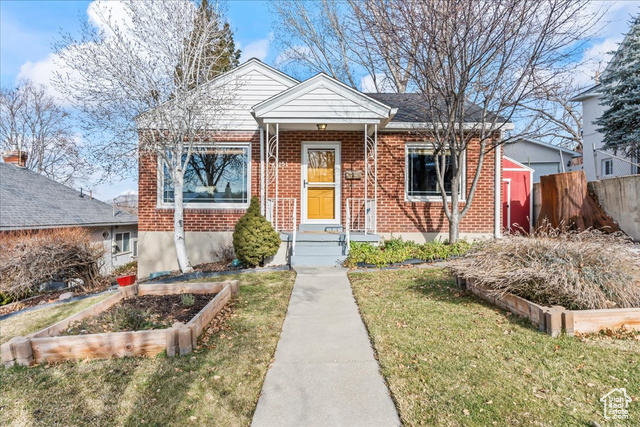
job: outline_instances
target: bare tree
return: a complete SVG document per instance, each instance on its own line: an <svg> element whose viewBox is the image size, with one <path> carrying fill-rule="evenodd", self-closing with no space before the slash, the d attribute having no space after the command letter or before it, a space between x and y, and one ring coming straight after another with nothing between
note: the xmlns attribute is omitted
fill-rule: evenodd
<svg viewBox="0 0 640 427"><path fill-rule="evenodd" d="M159 174L164 170L173 186L174 239L179 267L183 273L192 270L185 245L183 192L187 167L194 153L200 150L199 144L224 128L222 113L231 106L237 83L225 77L213 78L220 66L234 50L221 48L221 44L228 43L230 39L224 29L224 18L218 4L209 2L205 13L188 0L164 1L124 1L124 16L116 16L110 12L109 2L99 3L93 12L93 20L84 24L80 40L66 35L56 50L68 72L56 76L56 84L83 114L83 125L88 134L92 136L91 145L97 160L108 173L121 172L136 167L137 155L160 161ZM194 76L198 76L198 82L194 86Z"/></svg>
<svg viewBox="0 0 640 427"><path fill-rule="evenodd" d="M90 171L90 167L82 156L80 144L74 136L69 114L65 109L58 105L53 97L48 95L43 85L36 85L29 81L21 81L14 87L0 88L0 145L2 152L17 147L28 155L25 167L61 183L72 184L74 179L86 176Z"/></svg>
<svg viewBox="0 0 640 427"><path fill-rule="evenodd" d="M296 73L302 69L313 73L324 72L354 88L361 88L361 80L369 76L376 92L392 90L401 94L407 90L412 64L412 53L394 47L389 41L386 32L370 32L380 15L375 2L323 0L312 2L300 0L279 0L271 3L276 19L274 25L274 37L281 50L278 62L280 66L292 68L292 72Z"/></svg>
<svg viewBox="0 0 640 427"><path fill-rule="evenodd" d="M584 88L577 85L571 75L571 70L565 70L552 81L537 86L532 98L523 103L520 118L533 121L529 126L529 131L539 138L559 146L574 149L580 149L582 145L582 111L580 103L570 100Z"/></svg>
<svg viewBox="0 0 640 427"><path fill-rule="evenodd" d="M433 143L434 158L438 187L449 224L449 242L458 241L460 221L471 208L486 155L508 139L503 137L513 117L561 72L563 68L582 46L581 42L592 29L600 14L587 7L587 1L559 0L486 0L450 0L428 1L370 0L375 3L379 15L369 32L385 34L394 48L411 58L410 79L421 96L425 124L414 130ZM468 170L475 170L471 182L465 182L462 177L466 160ZM472 145L479 150L477 159L465 158L465 154ZM520 131L520 136L527 133L526 129Z"/></svg>

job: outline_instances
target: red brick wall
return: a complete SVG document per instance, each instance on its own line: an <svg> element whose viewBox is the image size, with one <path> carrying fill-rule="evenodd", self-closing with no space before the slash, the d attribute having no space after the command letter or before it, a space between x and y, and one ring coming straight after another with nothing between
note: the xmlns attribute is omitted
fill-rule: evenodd
<svg viewBox="0 0 640 427"><path fill-rule="evenodd" d="M404 201L405 147L406 142L420 142L424 140L402 133L379 133L378 141L378 232L448 232L448 223L444 214L442 202L408 202ZM364 180L344 180L344 172L350 170L364 171L364 135L362 131L354 132L282 131L279 136L279 197L293 197L298 199L298 219L302 217L300 210L302 141L341 141L342 180L342 221L346 218L346 198L364 197ZM139 193L139 230L144 231L170 231L173 227L173 213L171 209L156 209L157 186L156 161L147 157L140 160ZM485 157L483 168L471 208L461 223L460 231L471 233L493 233L493 201L494 157L493 152ZM185 209L185 230L190 231L230 231L245 210L239 209L227 210ZM253 195L259 195L259 133L234 133L230 132L214 139L218 141L252 141L252 165L251 190ZM467 186L472 181L480 147L474 144L467 153ZM275 182L269 186L269 197L275 197ZM373 187L369 186L369 197L373 198Z"/></svg>
<svg viewBox="0 0 640 427"><path fill-rule="evenodd" d="M157 208L158 181L157 168L157 159L147 155L142 155L139 161L139 176L138 187L139 195L138 206L139 231L173 231L173 209ZM184 213L185 231L231 231L238 219L245 213L246 209L199 209L185 208ZM259 179L260 141L258 132L223 132L210 139L219 142L251 142L251 189L252 195L259 195Z"/></svg>

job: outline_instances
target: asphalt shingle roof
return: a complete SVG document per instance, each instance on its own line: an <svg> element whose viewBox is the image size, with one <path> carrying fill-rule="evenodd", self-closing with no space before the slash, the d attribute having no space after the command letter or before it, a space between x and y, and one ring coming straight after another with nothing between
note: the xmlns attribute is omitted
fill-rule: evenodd
<svg viewBox="0 0 640 427"><path fill-rule="evenodd" d="M137 217L124 212L116 211L115 217L112 206L96 199L91 199L87 193L80 198L80 192L27 169L18 167L12 164L0 163L0 230L45 228L69 226L89 226L102 225L133 224L137 223Z"/></svg>
<svg viewBox="0 0 640 427"><path fill-rule="evenodd" d="M392 108L399 108L391 122L422 123L429 121L429 113L424 106L424 101L421 94L417 93L366 93L366 95ZM473 123L479 121L481 117L481 108L474 104L467 104L467 115L465 122ZM488 118L490 121L495 116L489 113ZM499 121L507 121L503 119Z"/></svg>

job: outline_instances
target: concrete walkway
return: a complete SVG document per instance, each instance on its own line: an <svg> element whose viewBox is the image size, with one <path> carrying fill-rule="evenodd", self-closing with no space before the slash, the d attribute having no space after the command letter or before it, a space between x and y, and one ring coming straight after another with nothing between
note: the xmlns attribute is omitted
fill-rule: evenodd
<svg viewBox="0 0 640 427"><path fill-rule="evenodd" d="M273 363L267 374L252 423L253 427L290 426L300 427L315 426L395 426L400 424L396 410L379 370L378 363L374 358L367 332L360 316L344 269L328 267L298 267L296 280Z"/></svg>

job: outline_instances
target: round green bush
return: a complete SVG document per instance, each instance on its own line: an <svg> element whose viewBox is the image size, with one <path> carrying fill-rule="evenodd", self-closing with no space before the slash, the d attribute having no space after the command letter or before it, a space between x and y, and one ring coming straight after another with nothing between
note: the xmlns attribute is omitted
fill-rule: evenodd
<svg viewBox="0 0 640 427"><path fill-rule="evenodd" d="M262 265L265 259L276 254L279 248L281 241L279 235L265 217L260 214L258 200L256 196L251 199L250 206L245 214L236 224L233 236L233 244L235 253L239 261L248 266L253 266Z"/></svg>

